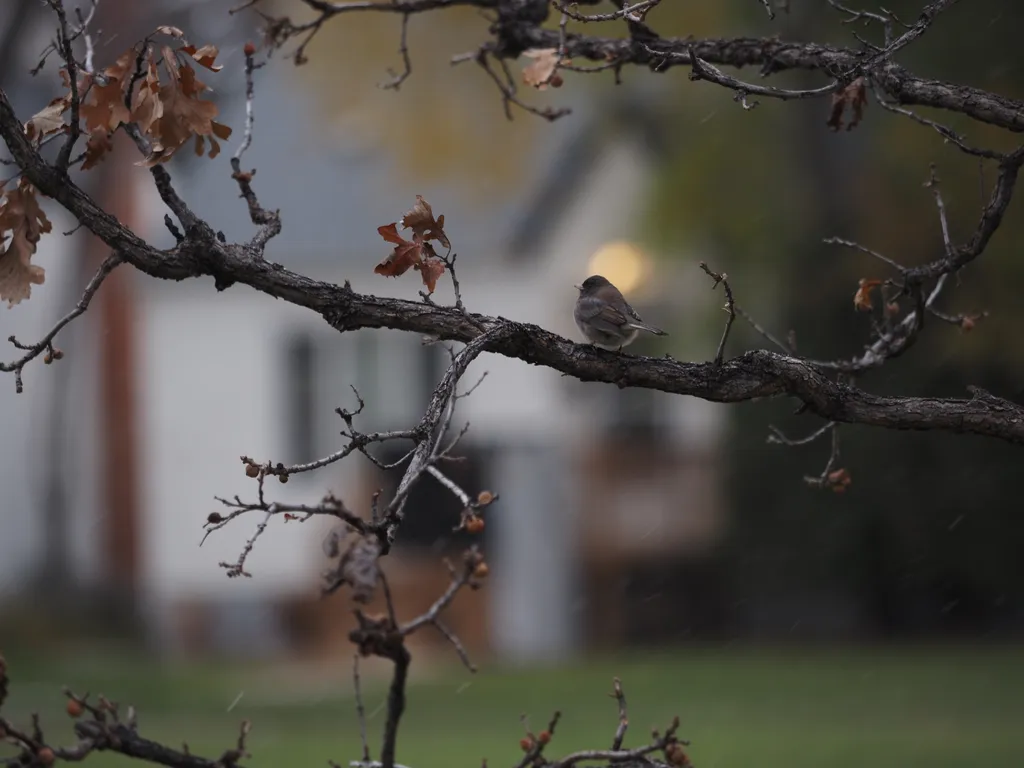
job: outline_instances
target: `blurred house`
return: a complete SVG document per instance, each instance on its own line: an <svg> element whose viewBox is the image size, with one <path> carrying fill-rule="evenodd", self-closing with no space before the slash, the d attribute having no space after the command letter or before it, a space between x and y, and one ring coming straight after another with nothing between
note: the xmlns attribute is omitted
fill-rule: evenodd
<svg viewBox="0 0 1024 768"><path fill-rule="evenodd" d="M122 473L96 469L114 436L96 414L104 337L90 318L64 347L69 359L51 368L33 367L23 395L0 389L0 422L6 434L0 481L7 490L0 541L0 597L34 569L51 532L36 511L55 477L71 483L73 514L66 515L70 577L85 593L133 601L150 641L170 652L272 653L296 648L315 653L340 649L352 615L336 598L325 608L316 595L326 524L272 521L246 561L253 578L227 579L218 562L234 562L264 517L252 512L199 544L208 512L223 509L213 497L255 497L255 482L244 475L240 455L289 463L308 461L342 447L335 407L355 408L354 386L366 401L356 425L364 431L403 428L415 423L449 359L443 347L400 332L370 329L339 336L316 315L237 286L218 293L209 279L167 283L126 274L125 304L135 340L122 384L130 394L124 416L135 462ZM724 532L718 453L723 413L704 401L575 381L556 373L486 353L466 373L464 387L489 374L472 396L461 401L456 423L472 423L450 475L472 493L488 487L501 497L488 511L483 546L492 565L488 588L458 598L447 621L477 653L488 649L508 659L552 661L578 649L642 639L670 639L715 622L715 576L704 557ZM630 351L690 358L686 325L717 296L679 276L699 255L654 252L639 227L661 150L656 118L640 99L586 104L551 129L551 146L537 159L536 179L510 202L490 205L451 185L415 190L379 182L387 151L324 137L295 117L310 112L310 101L285 67L270 67L260 80L256 140L242 165L258 168L255 186L265 206L282 208L285 230L268 251L268 258L317 279L351 283L354 290L417 298L416 274L386 281L371 269L389 251L375 227L399 219L420 191L445 218L456 250L464 300L470 309L536 324L575 339L573 284L598 271L616 282L645 317L669 330L669 338L638 341ZM398 547L386 565L401 615L424 610L448 582L441 556L456 555L468 540L451 532L460 512L455 498L430 478L423 479L411 499ZM366 513L373 490L391 491L398 481L356 454L338 465L267 486L274 500L313 503L331 489L354 509ZM183 161L169 166L187 201L234 240L252 232L223 155L214 162ZM54 299L67 251L51 235L39 253L51 277L28 304L11 311L24 338L37 337L63 309ZM67 407L49 420L77 446L34 486L24 482L30 468L46 465L45 445L34 440L42 399L59 377L67 377ZM126 194L137 228L154 243L171 244L149 177L136 173ZM132 563L127 592L110 592L111 562ZM241 127L243 107L236 95L221 104L226 123ZM111 520L110 485L124 483L123 518ZM404 447L387 445L376 454L386 462L401 457ZM452 302L450 284L442 280L434 299Z"/></svg>

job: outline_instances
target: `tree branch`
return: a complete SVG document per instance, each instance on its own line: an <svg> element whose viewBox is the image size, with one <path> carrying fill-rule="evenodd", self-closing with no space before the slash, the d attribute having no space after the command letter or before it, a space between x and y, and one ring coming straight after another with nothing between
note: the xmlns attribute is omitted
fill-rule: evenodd
<svg viewBox="0 0 1024 768"><path fill-rule="evenodd" d="M936 430L983 435L1024 444L1024 410L1006 401L998 406L972 399L876 396L829 380L825 367L795 357L762 350L749 351L720 365L616 354L580 345L536 326L419 302L359 294L346 287L318 281L261 260L248 258L243 247L219 242L215 237L194 234L167 252L153 248L103 210L74 183L60 176L30 146L4 92L0 91L0 132L26 177L45 194L55 199L136 268L153 277L178 280L202 275L246 285L263 293L318 312L335 329L342 332L364 328L387 328L408 331L441 339L475 343L473 355L487 351L553 369L581 380L613 383L621 387L642 387L724 403L771 397L796 397L812 412L829 420L906 430ZM983 247L1002 218L1024 153L1015 153L1013 164L1001 166L1000 180L983 217L984 237L976 236L969 251ZM941 265L910 270L923 276L940 271ZM391 524L400 519L400 507L389 509ZM424 468L425 452L416 460L416 475ZM965 251L955 252L958 266Z"/></svg>

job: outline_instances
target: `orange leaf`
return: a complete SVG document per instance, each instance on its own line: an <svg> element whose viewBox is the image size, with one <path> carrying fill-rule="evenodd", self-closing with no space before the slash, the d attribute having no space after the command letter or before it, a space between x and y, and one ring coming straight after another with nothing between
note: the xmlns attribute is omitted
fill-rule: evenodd
<svg viewBox="0 0 1024 768"><path fill-rule="evenodd" d="M411 267L422 262L423 240L415 235L413 241L407 241L398 234L396 222L388 225L378 227L378 232L387 242L394 243L395 247L391 254L374 268L374 272L383 276L396 277L404 273Z"/></svg>
<svg viewBox="0 0 1024 768"><path fill-rule="evenodd" d="M412 209L404 214L401 223L403 228L412 229L414 237L418 236L424 240L437 240L446 248L451 248L450 242L443 230L444 216L442 215L435 219L430 204L420 195L416 195L416 203Z"/></svg>
<svg viewBox="0 0 1024 768"><path fill-rule="evenodd" d="M859 287L854 297L854 305L857 310L864 311L870 311L873 307L870 295L871 290L883 284L883 280L861 278L859 282Z"/></svg>
<svg viewBox="0 0 1024 768"><path fill-rule="evenodd" d="M440 258L434 257L429 257L414 265L415 269L419 271L424 284L427 287L428 293L433 293L436 287L437 280L442 276L445 270L444 262Z"/></svg>

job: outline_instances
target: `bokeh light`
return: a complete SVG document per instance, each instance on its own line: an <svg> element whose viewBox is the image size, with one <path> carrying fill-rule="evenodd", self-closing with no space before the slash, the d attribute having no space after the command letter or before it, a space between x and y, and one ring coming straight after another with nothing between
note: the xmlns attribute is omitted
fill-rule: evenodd
<svg viewBox="0 0 1024 768"><path fill-rule="evenodd" d="M622 240L605 243L594 253L589 262L588 275L603 275L625 294L633 293L646 282L650 273L649 261L645 253L635 244Z"/></svg>

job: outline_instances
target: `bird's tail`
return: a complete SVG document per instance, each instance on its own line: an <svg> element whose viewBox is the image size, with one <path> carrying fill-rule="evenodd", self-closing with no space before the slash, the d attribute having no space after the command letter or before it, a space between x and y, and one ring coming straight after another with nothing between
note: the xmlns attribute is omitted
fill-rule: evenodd
<svg viewBox="0 0 1024 768"><path fill-rule="evenodd" d="M640 322L633 321L628 326L651 333L658 336L667 336L668 334L663 330L653 326Z"/></svg>

